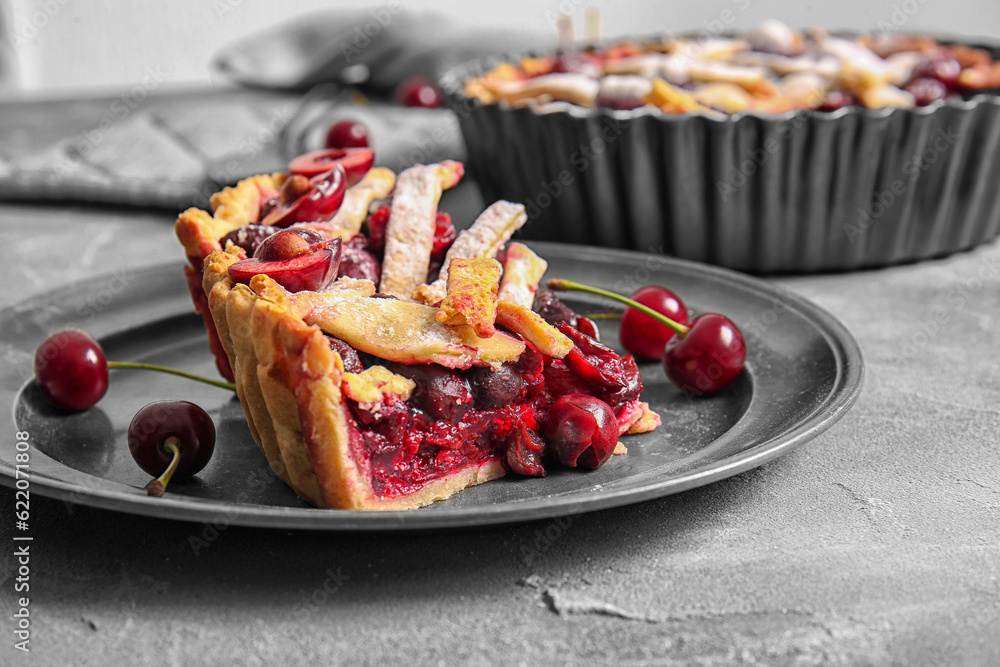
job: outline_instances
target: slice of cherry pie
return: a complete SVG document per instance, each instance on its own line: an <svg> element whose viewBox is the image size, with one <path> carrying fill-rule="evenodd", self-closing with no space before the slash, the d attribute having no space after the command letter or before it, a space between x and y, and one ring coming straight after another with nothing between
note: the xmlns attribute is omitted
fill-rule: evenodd
<svg viewBox="0 0 1000 667"><path fill-rule="evenodd" d="M436 210L442 192L462 179L463 166L454 162L415 166L398 175L377 167L349 178L335 159L326 173L257 175L221 192L212 198L212 213L192 208L180 215L176 228L192 265L185 267L195 306L205 319L220 371L235 383L252 435L273 469L302 499L318 507L379 510L415 508L445 498L466 487L503 476L507 471L544 477L548 465L595 468L624 450L619 435L653 430L661 421L639 397L643 385L635 361L597 342L594 326L537 286L547 264L526 246L508 240L525 221L524 206L502 201L493 204L449 245L440 241L450 221Z"/></svg>

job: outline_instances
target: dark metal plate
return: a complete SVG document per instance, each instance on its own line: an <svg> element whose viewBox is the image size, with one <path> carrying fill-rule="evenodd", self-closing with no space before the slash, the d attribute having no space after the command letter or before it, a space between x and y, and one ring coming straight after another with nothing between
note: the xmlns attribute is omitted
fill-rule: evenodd
<svg viewBox="0 0 1000 667"><path fill-rule="evenodd" d="M12 407L14 424L6 425L0 444L0 483L14 485L14 429L30 432L31 492L107 509L174 519L267 527L333 530L391 530L432 529L514 522L572 514L637 502L704 485L763 464L810 440L833 424L854 402L862 385L863 363L857 342L836 318L803 298L732 271L659 256L586 247L536 243L533 247L549 261L549 274L628 292L641 284L662 284L681 294L693 311L723 311L744 330L748 344L747 369L734 385L720 395L702 400L683 396L668 384L658 363L640 365L646 387L643 396L663 418L664 425L653 433L623 438L629 451L596 471L556 470L545 479L509 477L464 491L450 499L416 511L377 513L312 509L302 503L288 487L272 475L246 427L238 400L226 391L159 374L113 370L109 391L97 406L79 414L61 413L47 405L30 379L33 350L50 332L67 327L84 328L100 339L109 359L149 361L214 376L214 367L199 317L194 316L179 264L157 266L129 276L104 277L69 286L3 311L0 329L6 363L0 376L0 401ZM148 498L141 489L149 478L130 460L124 434L133 415L150 401L181 398L197 402L211 413L219 430L216 456L196 479L174 483L163 498ZM616 320L601 324L605 342L617 345ZM607 309L609 304L590 299L573 303L582 311Z"/></svg>

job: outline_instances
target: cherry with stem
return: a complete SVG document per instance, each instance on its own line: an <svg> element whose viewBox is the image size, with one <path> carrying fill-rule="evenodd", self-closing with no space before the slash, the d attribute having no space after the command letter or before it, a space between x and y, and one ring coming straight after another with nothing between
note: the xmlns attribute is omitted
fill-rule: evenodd
<svg viewBox="0 0 1000 667"><path fill-rule="evenodd" d="M130 453L137 464L143 471L155 477L144 487L148 495L157 497L162 496L171 479L189 478L201 471L208 463L214 452L216 432L212 419L201 407L188 401L158 401L147 405L136 413L128 429L127 442Z"/></svg>
<svg viewBox="0 0 1000 667"><path fill-rule="evenodd" d="M108 369L139 369L156 371L175 375L232 391L236 390L235 384L208 378L180 370L148 363L133 362L107 361L100 345L93 337L83 331L70 329L57 332L48 337L37 349L34 361L35 376L42 393L50 403L63 410L72 411L84 410L99 402L108 388Z"/></svg>
<svg viewBox="0 0 1000 667"><path fill-rule="evenodd" d="M615 300L649 316L668 327L676 334L668 340L662 354L662 364L669 380L682 391L697 395L709 395L717 393L731 384L742 371L746 357L746 346L742 334L734 323L724 316L714 313L706 313L698 316L687 325L682 324L645 305L613 292L568 280L554 279L547 282L551 290L582 291Z"/></svg>

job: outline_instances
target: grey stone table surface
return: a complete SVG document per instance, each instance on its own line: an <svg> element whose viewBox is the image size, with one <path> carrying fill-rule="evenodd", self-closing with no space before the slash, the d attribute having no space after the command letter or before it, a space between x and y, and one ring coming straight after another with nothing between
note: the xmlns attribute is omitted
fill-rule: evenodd
<svg viewBox="0 0 1000 667"><path fill-rule="evenodd" d="M335 534L224 527L197 553L188 540L205 526L127 515L32 497L31 655L16 653L12 631L2 633L2 664L592 664L1000 664L1000 242L950 257L876 271L771 279L818 302L843 320L859 339L867 364L866 385L856 405L839 423L807 445L761 468L681 495L562 520L439 534ZM0 263L5 278L0 307L94 274L147 265L151 248L173 248L171 214L111 207L0 205ZM13 491L1 489L4 627L14 606Z"/></svg>

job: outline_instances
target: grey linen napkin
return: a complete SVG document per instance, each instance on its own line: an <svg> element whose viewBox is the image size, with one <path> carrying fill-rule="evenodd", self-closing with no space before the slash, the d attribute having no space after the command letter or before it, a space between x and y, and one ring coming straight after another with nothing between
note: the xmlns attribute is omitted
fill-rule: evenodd
<svg viewBox="0 0 1000 667"><path fill-rule="evenodd" d="M299 104L296 98L240 94L181 98L161 97L152 99L121 120L103 118L92 127L73 130L53 144L32 147L15 156L0 157L0 198L32 201L67 200L177 209L192 205L207 206L209 196L223 186L251 174L282 169L286 163L278 148L278 137ZM4 121L21 114L30 113L32 109L10 104L3 110Z"/></svg>
<svg viewBox="0 0 1000 667"><path fill-rule="evenodd" d="M293 155L322 148L326 131L335 121L349 119L365 123L370 129L379 164L398 171L413 164L464 158L464 147L454 115L449 111L402 108L387 102L357 105L345 85L359 85L374 100L387 100L400 81L415 74L435 78L446 69L466 60L497 53L552 47L537 34L498 30L461 31L441 16L407 13L392 1L385 8L317 14L243 39L223 48L214 61L222 74L245 86L244 90L207 90L201 93L150 95L122 118L108 113L109 101L102 101L104 116L81 130L72 110L80 103L51 102L66 108L49 109L49 114L73 129L53 141L49 127L42 133L48 141L33 141L30 150L8 151L0 143L0 198L35 201L76 200L177 209L192 205L207 206L210 194L248 175L283 169ZM35 107L13 103L0 104L0 134L30 126L29 117ZM304 98L298 91L312 88Z"/></svg>

